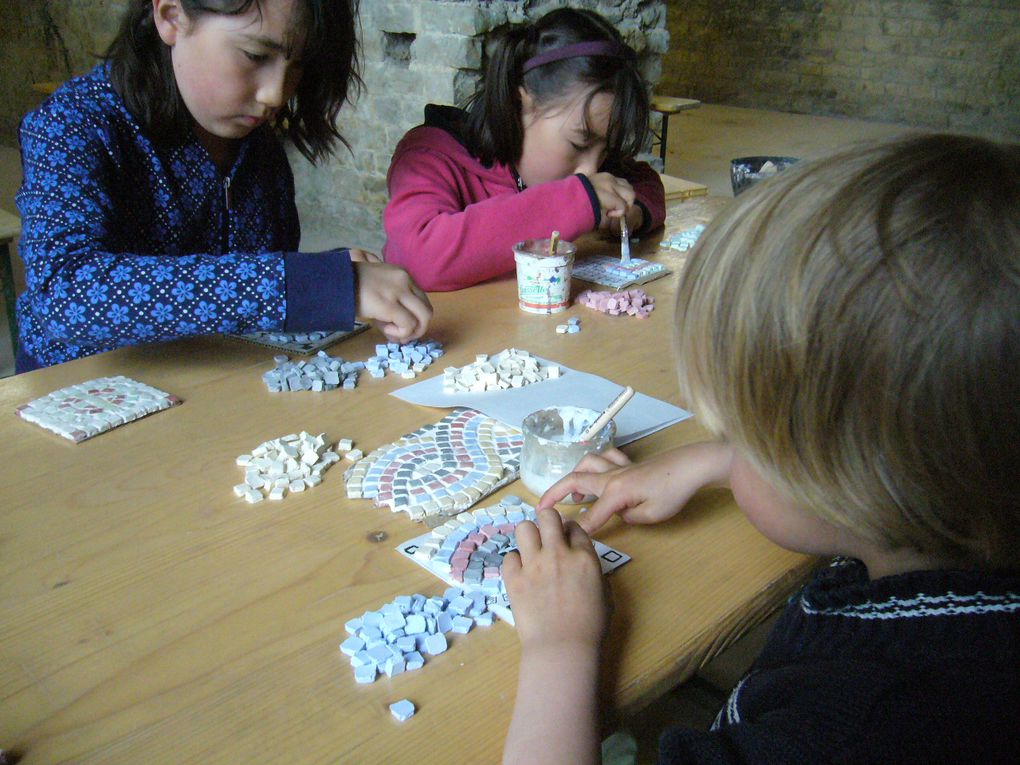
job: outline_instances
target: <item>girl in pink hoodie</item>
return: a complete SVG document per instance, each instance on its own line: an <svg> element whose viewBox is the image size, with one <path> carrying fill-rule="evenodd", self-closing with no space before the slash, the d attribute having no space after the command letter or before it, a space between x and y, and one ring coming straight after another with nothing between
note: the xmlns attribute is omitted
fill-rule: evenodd
<svg viewBox="0 0 1020 765"><path fill-rule="evenodd" d="M547 237L555 229L568 241L593 230L618 231L623 215L636 236L661 225L665 218L664 190L655 170L632 159L646 141L649 109L647 90L637 67L635 54L610 24L593 12L559 8L532 24L515 27L495 43L482 85L463 110L448 106L426 105L425 124L410 130L396 147L387 177L390 199L383 218L387 240L383 250L385 261L403 266L426 291L454 290L514 273L513 244L523 239Z"/></svg>

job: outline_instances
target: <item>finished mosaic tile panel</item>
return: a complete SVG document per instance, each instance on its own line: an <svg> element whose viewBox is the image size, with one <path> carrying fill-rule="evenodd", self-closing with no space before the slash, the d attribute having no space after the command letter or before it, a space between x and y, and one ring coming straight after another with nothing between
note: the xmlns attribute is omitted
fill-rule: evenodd
<svg viewBox="0 0 1020 765"><path fill-rule="evenodd" d="M177 397L145 384L123 376L99 378L60 389L16 408L16 414L25 419L77 443L118 426L181 403Z"/></svg>
<svg viewBox="0 0 1020 765"><path fill-rule="evenodd" d="M352 329L329 332L317 331L301 333L290 333L266 331L258 331L248 334L230 334L227 336L267 347L299 354L311 354L325 349L334 344L368 329L368 324L356 321Z"/></svg>
<svg viewBox="0 0 1020 765"><path fill-rule="evenodd" d="M472 409L458 408L439 421L405 436L395 443L375 449L346 472L347 497L372 499L378 507L387 506L394 512L406 512L414 520L423 520L426 516L445 515L465 510L483 497L517 478L523 437L520 431Z"/></svg>

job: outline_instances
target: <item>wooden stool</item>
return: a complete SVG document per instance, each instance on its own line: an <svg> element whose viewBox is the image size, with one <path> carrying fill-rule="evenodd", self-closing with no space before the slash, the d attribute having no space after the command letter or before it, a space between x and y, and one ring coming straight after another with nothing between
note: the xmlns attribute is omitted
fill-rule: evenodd
<svg viewBox="0 0 1020 765"><path fill-rule="evenodd" d="M15 311L15 297L10 244L20 232L20 218L0 209L0 296L3 300L6 308L11 338L12 348L16 354L18 338L18 334Z"/></svg>
<svg viewBox="0 0 1020 765"><path fill-rule="evenodd" d="M652 131L653 136L659 147L659 155L663 165L663 172L665 172L665 166L668 130L668 123L669 115L696 108L702 104L699 100L666 96L653 95L650 100L651 109L661 114L660 132Z"/></svg>

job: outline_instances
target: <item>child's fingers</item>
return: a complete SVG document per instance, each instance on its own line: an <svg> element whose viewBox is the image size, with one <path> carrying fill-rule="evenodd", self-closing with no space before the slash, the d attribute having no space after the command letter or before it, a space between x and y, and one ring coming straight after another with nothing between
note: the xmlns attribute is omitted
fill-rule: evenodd
<svg viewBox="0 0 1020 765"><path fill-rule="evenodd" d="M383 262L382 256L378 254L362 250L358 248L348 248L349 255L351 262L372 262L379 263Z"/></svg>
<svg viewBox="0 0 1020 765"><path fill-rule="evenodd" d="M600 453L592 452L585 455L574 468L574 472L607 472L617 467L625 467L631 464L630 458L620 450L614 447Z"/></svg>
<svg viewBox="0 0 1020 765"><path fill-rule="evenodd" d="M538 526L541 536L541 544L543 548L555 548L564 546L565 540L562 516L554 508L543 508L536 511Z"/></svg>
<svg viewBox="0 0 1020 765"><path fill-rule="evenodd" d="M522 562L519 550L512 550L504 556L501 568L501 572L508 591L511 591L515 589L516 578L522 569Z"/></svg>
<svg viewBox="0 0 1020 765"><path fill-rule="evenodd" d="M576 494L582 496L590 494L597 496L601 494L605 479L604 474L596 472L579 472L575 471L565 476L552 485L542 496L536 506L536 510L551 508L569 494Z"/></svg>
<svg viewBox="0 0 1020 765"><path fill-rule="evenodd" d="M433 314L432 306L425 294L420 292L416 293L414 287L411 292L400 300L400 305L413 317L414 323L412 330L412 336L416 338L421 336L426 331Z"/></svg>
<svg viewBox="0 0 1020 765"><path fill-rule="evenodd" d="M590 537L576 521L570 520L565 522L564 529L568 546L573 549L588 551L595 557L594 547Z"/></svg>
<svg viewBox="0 0 1020 765"><path fill-rule="evenodd" d="M406 342L421 335L427 326L432 312L420 304L414 307L420 312L422 317L402 302L398 300L388 306L386 312L384 333L400 342Z"/></svg>
<svg viewBox="0 0 1020 765"><path fill-rule="evenodd" d="M600 456L619 467L625 467L632 464L632 460L623 452L620 449L613 447L601 453Z"/></svg>
<svg viewBox="0 0 1020 765"><path fill-rule="evenodd" d="M542 541L539 529L532 521L523 521L515 527L515 536L517 544L517 552L522 566L528 565L532 557L542 550Z"/></svg>
<svg viewBox="0 0 1020 765"><path fill-rule="evenodd" d="M587 534L592 535L604 526L612 516L630 508L627 504L616 497L599 496L601 497L594 503L579 517L578 522Z"/></svg>

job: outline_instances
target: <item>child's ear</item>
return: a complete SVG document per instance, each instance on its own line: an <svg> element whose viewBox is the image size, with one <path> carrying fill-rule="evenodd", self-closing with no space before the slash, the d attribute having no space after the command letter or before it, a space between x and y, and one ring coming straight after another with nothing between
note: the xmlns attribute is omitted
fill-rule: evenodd
<svg viewBox="0 0 1020 765"><path fill-rule="evenodd" d="M535 111L534 106L534 99L523 85L518 87L518 92L521 104L521 117L522 121L526 118L531 117Z"/></svg>
<svg viewBox="0 0 1020 765"><path fill-rule="evenodd" d="M154 22L159 36L166 45L173 46L182 31L181 23L184 18L178 0L152 0Z"/></svg>

